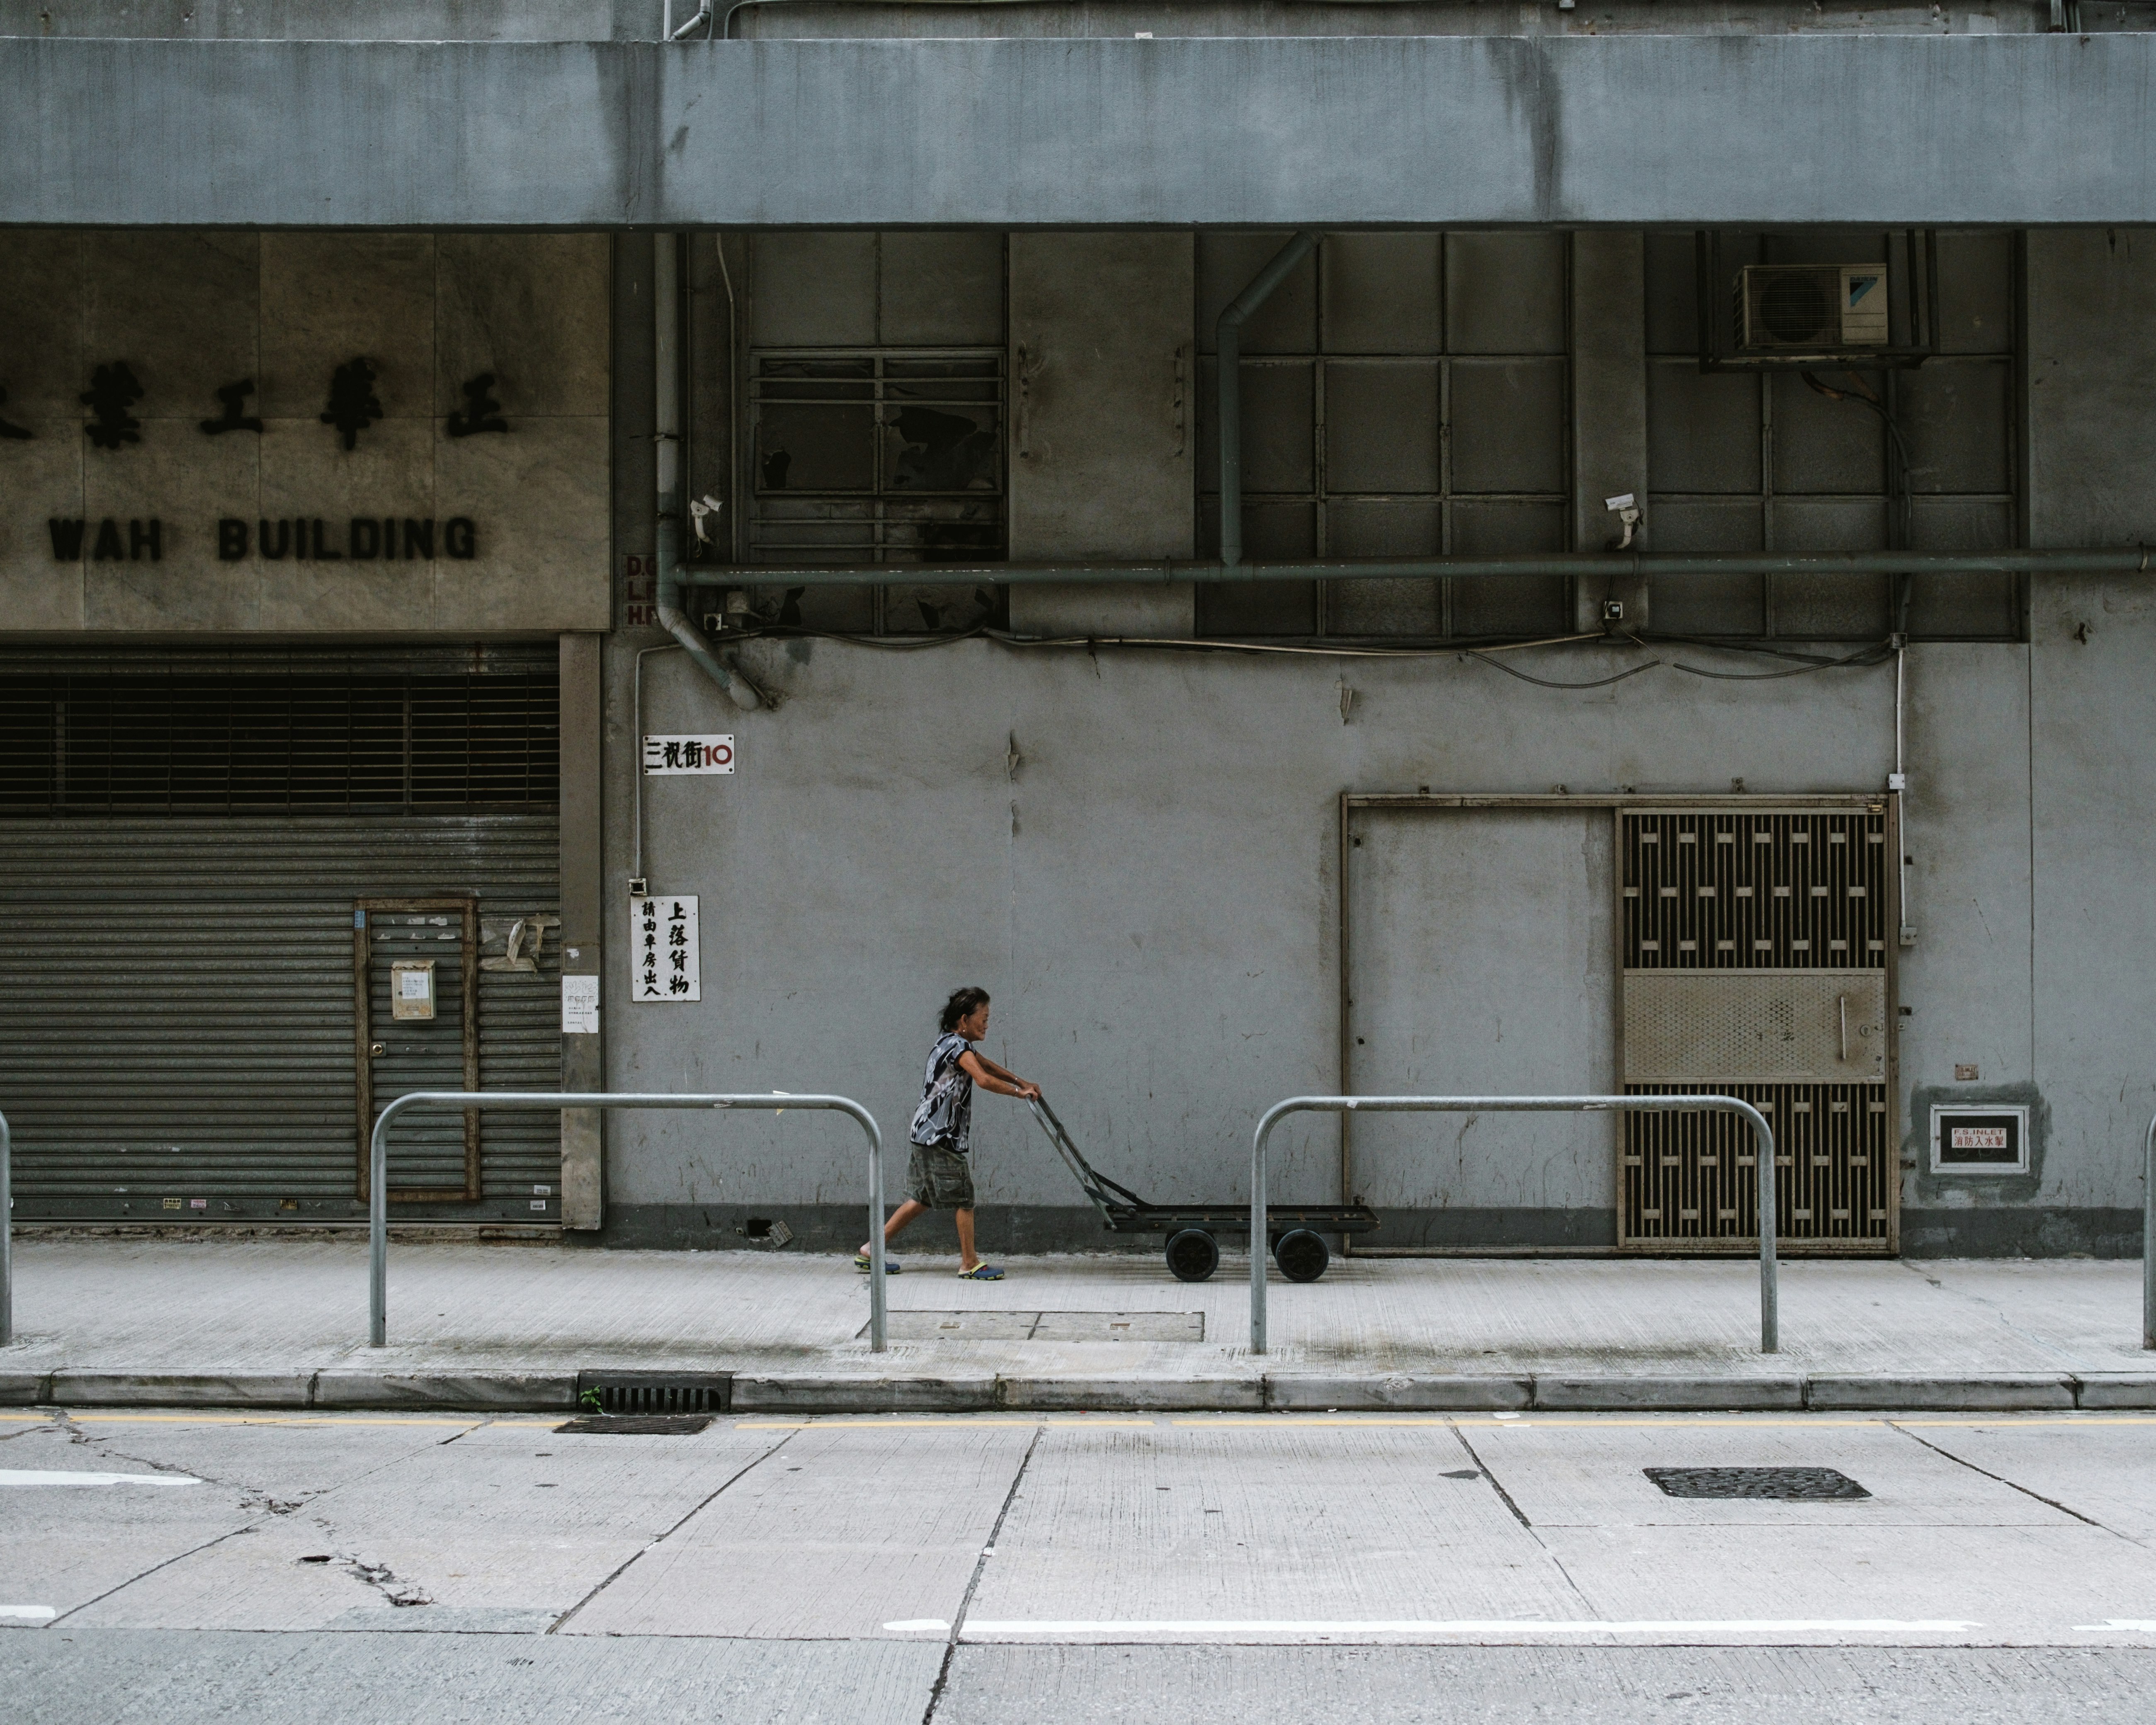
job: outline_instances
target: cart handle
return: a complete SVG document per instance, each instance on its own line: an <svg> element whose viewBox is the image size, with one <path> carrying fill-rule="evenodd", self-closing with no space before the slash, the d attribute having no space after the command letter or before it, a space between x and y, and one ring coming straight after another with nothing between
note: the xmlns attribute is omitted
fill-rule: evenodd
<svg viewBox="0 0 2156 1725"><path fill-rule="evenodd" d="M1035 1119L1077 1179L1086 1196L1101 1213L1104 1221L1110 1221L1109 1204L1116 1198L1143 1209L1150 1206L1127 1189L1097 1172L1086 1159L1044 1097L1028 1098L1029 1106Z"/></svg>

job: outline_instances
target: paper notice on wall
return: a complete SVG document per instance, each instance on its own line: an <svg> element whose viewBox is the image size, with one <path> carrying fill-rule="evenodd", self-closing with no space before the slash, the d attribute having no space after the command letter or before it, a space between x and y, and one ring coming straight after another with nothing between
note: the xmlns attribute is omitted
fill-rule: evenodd
<svg viewBox="0 0 2156 1725"><path fill-rule="evenodd" d="M562 1030L564 1034L598 1034L599 979L598 976L566 974L562 977Z"/></svg>
<svg viewBox="0 0 2156 1725"><path fill-rule="evenodd" d="M631 897L631 947L634 967L634 998L640 1004L687 1004L701 1000L700 950L696 896L655 895Z"/></svg>

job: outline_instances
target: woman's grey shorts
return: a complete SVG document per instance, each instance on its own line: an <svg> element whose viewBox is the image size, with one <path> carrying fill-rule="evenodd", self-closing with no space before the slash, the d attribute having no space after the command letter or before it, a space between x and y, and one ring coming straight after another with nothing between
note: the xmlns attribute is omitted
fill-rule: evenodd
<svg viewBox="0 0 2156 1725"><path fill-rule="evenodd" d="M907 1177L907 1197L913 1201L932 1209L972 1209L976 1199L968 1157L941 1145L911 1144Z"/></svg>

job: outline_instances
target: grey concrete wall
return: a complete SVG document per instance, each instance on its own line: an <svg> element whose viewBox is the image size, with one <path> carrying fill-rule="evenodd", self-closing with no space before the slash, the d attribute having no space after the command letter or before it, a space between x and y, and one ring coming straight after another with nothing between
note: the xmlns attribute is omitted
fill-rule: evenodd
<svg viewBox="0 0 2156 1725"><path fill-rule="evenodd" d="M1348 35L1849 33L1943 35L2038 33L2050 28L2049 6L2030 0L1963 5L1871 6L1844 0L1765 0L1759 4L1687 0L1560 9L1543 3L1488 4L1472 0L1400 0L1354 6L1189 0L930 0L926 3L794 3L749 5L729 21L734 38L1126 37L1147 29L1158 37ZM667 12L663 0L5 0L0 6L0 36L198 39L413 41L657 41ZM2148 27L2148 0L2085 0L2079 9L2082 32ZM678 27L696 13L696 0L675 0L670 19Z"/></svg>
<svg viewBox="0 0 2156 1725"><path fill-rule="evenodd" d="M1876 791L1895 763L1892 664L1766 680L1714 680L1663 666L1606 688L1542 688L1453 654L1388 660L1004 648L982 640L904 655L826 640L755 644L747 661L785 700L777 712L736 716L671 654L649 661L645 729L736 731L742 766L734 778L648 783L654 884L705 895L706 999L696 1009L626 1008L611 1021L610 1082L848 1091L901 1137L937 1000L961 981L993 990L995 1056L1048 1085L1083 1144L1148 1197L1239 1197L1252 1122L1270 1100L1337 1081L1337 799L1341 790L1774 794ZM2136 583L2086 581L2040 588L2027 644L1917 643L1907 655L1905 829L1914 945L1899 950L1904 1248L1915 1254L2132 1250L2138 1223L2138 1134L2156 1096L2144 1060L2152 922L2141 886L2151 699L2142 670L2156 626ZM1590 854L1602 814L1415 831L1412 817L1370 817L1398 855L1355 885L1358 1084L1455 1081L1477 1062L1532 1090L1607 1077L1593 1007L1614 955L1587 952L1608 867ZM2026 293L2031 521L2048 543L2156 536L2133 500L2148 495L2152 253L2125 230L2033 238ZM864 1181L856 1147L824 1122L623 1120L608 1164L613 1241L724 1243L747 1214L779 1214L812 1241L849 1244ZM1483 1121L1466 1134L1386 1122L1358 1140L1356 1184L1389 1211L1395 1243L1598 1245L1611 1236L1608 1134ZM1574 268L1574 337L1595 342L1574 377L1575 457L1598 488L1638 444L1637 249L1613 237ZM978 1130L986 1237L997 1250L1098 1240L1063 1171L1020 1112L983 1098ZM1929 1106L1936 1101L2029 1102L2034 1166L2023 1178L1932 1177L1926 1166ZM1276 1191L1329 1199L1338 1177L1336 1128L1316 1121L1283 1134ZM1628 647L1508 655L1520 671L1576 684L1640 662ZM609 771L628 773L629 635L609 653ZM1653 655L1735 675L1763 666L1691 646ZM617 818L607 840L611 917L629 836Z"/></svg>
<svg viewBox="0 0 2156 1725"><path fill-rule="evenodd" d="M39 231L15 234L0 255L0 418L28 435L0 437L0 632L535 635L605 626L608 474L605 236ZM356 557L352 518L433 521L433 556ZM357 358L371 366L373 417L345 437L325 419L337 369ZM100 444L100 414L85 400L97 368L120 365L134 378L133 428ZM326 555L270 559L259 539L263 521L321 522ZM468 382L485 375L505 431L451 435ZM225 413L218 391L244 382L253 388L237 404L259 428L206 433ZM88 523L80 556L60 557L49 524L57 518ZM445 523L459 516L475 522L474 556L452 557ZM220 519L240 521L248 537L237 558L219 543ZM99 557L100 523L110 518L126 555ZM159 522L154 562L133 524Z"/></svg>
<svg viewBox="0 0 2156 1725"><path fill-rule="evenodd" d="M1077 561L1190 557L1194 553L1198 379L1192 336L1194 246L1189 234L1019 234L1009 242L1011 376L1014 418L1009 488L1011 542L1031 558ZM1025 590L1011 596L1012 626L1023 632L1187 636L1195 629L1192 588L1183 583L1165 589Z"/></svg>
<svg viewBox="0 0 2156 1725"><path fill-rule="evenodd" d="M1072 1131L1106 1168L1151 1198L1233 1197L1245 1190L1250 1129L1271 1100L1335 1083L1336 796L1340 789L1671 790L1846 791L1878 786L1892 761L1892 670L1757 684L1703 683L1666 670L1591 692L1537 689L1459 658L1353 663L1082 649L1019 652L979 641L904 656L822 640L751 649L748 662L788 699L778 713L731 718L674 655L646 662L649 730L732 729L742 762L733 778L648 781L654 886L705 895L704 1004L624 1008L609 1026L609 1081L624 1086L836 1089L860 1097L900 1139L943 993L976 981L996 995L991 1053L1050 1088ZM609 1197L619 1239L698 1238L699 1218L776 1213L798 1229L828 1224L862 1189L859 1151L826 1122L626 1118L613 1126ZM1022 1113L984 1096L977 1109L978 1172L998 1248L1086 1239L1075 1188ZM1474 1207L1544 1213L1522 1227L1568 1229L1607 1177L1591 1168L1553 1181L1545 1162L1508 1159L1507 1131L1484 1124L1490 1162L1451 1197ZM1282 1130L1276 1192L1329 1199L1337 1178L1332 1127L1320 1122ZM1535 674L1578 680L1591 655L1516 655ZM1447 1190L1401 1178L1390 1204L1430 1209ZM610 835L609 880L626 867L618 824ZM1355 690L1352 722L1341 721L1342 681Z"/></svg>
<svg viewBox="0 0 2156 1725"><path fill-rule="evenodd" d="M595 633L563 635L560 649L561 950L562 975L603 976L603 951L606 926L602 840L603 828L603 637ZM603 1222L603 1111L565 1110L562 1117L562 1224L570 1230L595 1230ZM596 1091L603 1086L603 1037L605 1023L603 1002L599 1034L562 1032L562 1086L570 1091Z"/></svg>
<svg viewBox="0 0 2156 1725"><path fill-rule="evenodd" d="M1784 223L2096 223L2156 220L2156 37L2135 35L1567 37L720 43L686 50L598 43L444 44L0 39L0 80L17 126L0 182L0 223L382 226L1414 224Z"/></svg>
<svg viewBox="0 0 2156 1725"><path fill-rule="evenodd" d="M975 980L997 995L992 1053L1050 1086L1075 1133L1118 1177L1152 1198L1240 1194L1251 1123L1272 1099L1336 1082L1334 797L1339 789L1572 791L1851 791L1878 787L1892 762L1892 667L1759 684L1709 684L1665 670L1588 693L1538 689L1457 659L1355 665L1080 652L1019 655L980 642L902 658L821 641L752 649L756 671L788 696L779 713L736 720L742 767L734 779L653 782L654 880L706 895L705 1004L616 1014L611 1081L754 1089L829 1086L862 1097L897 1137L942 993ZM2145 1053L2152 997L2143 828L2151 783L2143 661L2156 634L2146 599L2097 586L2046 598L2035 646L1919 645L1910 651L1908 850L1917 944L1902 955L1904 1242L1912 1253L2130 1250L2138 1227L2139 1132L2156 1098ZM1595 1244L1608 1239L1605 1154L1549 1131L1483 1121L1471 1157L1430 1132L1369 1132L1358 1183L1394 1214L1396 1242ZM621 1122L610 1174L619 1239L697 1238L697 1217L778 1213L809 1233L856 1201L861 1175L855 1147L814 1122ZM1471 916L1496 944L1470 978L1517 1007L1491 1058L1532 1090L1589 1080L1532 990L1595 984L1539 954L1532 906L1553 891L1546 869L1508 896L1487 880L1464 910L1458 870L1431 878L1419 911L1357 924L1413 977L1419 929ZM1063 1172L1019 1111L983 1097L978 1117L982 1194L997 1247L1082 1241L1089 1224ZM2035 1168L2026 1179L1933 1178L1922 1167L1933 1101L2032 1102ZM711 694L669 655L652 660L649 728L690 730L721 722ZM1317 1122L1284 1134L1277 1192L1329 1199L1337 1175L1332 1127ZM1584 861L1557 897L1589 907L1608 888ZM1408 1061L1401 1076L1465 1078L1442 1048ZM1536 674L1579 679L1579 656L1517 655ZM1394 1040L1429 1034L1414 1011L1384 1025Z"/></svg>

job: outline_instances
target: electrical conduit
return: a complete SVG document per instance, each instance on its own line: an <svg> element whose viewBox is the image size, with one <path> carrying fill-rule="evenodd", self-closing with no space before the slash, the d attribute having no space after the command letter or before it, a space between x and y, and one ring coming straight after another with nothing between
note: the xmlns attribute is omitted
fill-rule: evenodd
<svg viewBox="0 0 2156 1725"><path fill-rule="evenodd" d="M655 583L659 620L702 672L742 711L756 711L766 705L761 692L739 672L718 660L706 639L682 608L683 584L679 562L681 528L680 350L680 315L675 235L663 233L654 237L654 278L655 382L654 445L656 481Z"/></svg>

